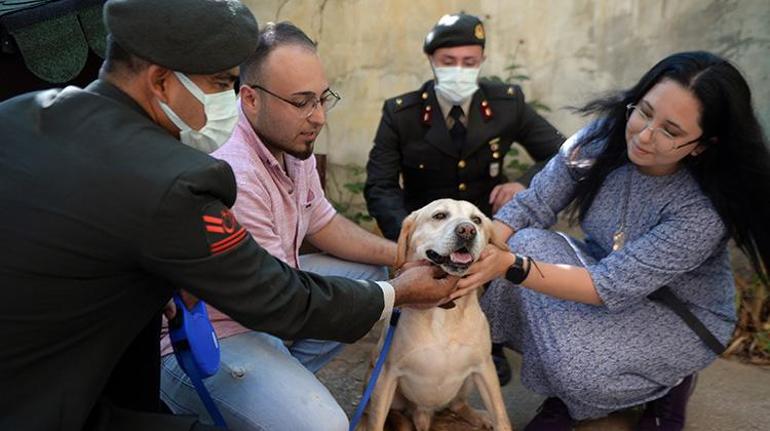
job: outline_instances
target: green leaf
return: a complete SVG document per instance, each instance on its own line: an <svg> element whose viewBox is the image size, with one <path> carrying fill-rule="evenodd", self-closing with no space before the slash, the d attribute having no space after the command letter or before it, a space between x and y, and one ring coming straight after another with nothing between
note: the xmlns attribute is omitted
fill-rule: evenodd
<svg viewBox="0 0 770 431"><path fill-rule="evenodd" d="M541 111L552 112L552 109L547 105L537 100L531 100L528 104L530 107L536 111Z"/></svg>

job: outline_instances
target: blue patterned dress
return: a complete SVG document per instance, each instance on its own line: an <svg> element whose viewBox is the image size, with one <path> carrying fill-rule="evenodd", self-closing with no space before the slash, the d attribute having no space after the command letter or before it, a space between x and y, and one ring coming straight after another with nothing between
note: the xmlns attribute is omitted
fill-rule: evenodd
<svg viewBox="0 0 770 431"><path fill-rule="evenodd" d="M559 397L567 404L573 417L579 419L603 416L613 411L661 397L683 377L704 368L715 359L715 355L682 320L666 307L648 300L646 296L661 286L668 285L723 344L728 341L735 326L734 281L728 257L726 228L709 200L686 169L664 176L647 176L630 163L613 171L606 179L581 225L586 240L582 241L546 230L556 222L557 216L573 199L579 163L597 153L601 144L592 143L578 149L574 135L533 180L530 188L520 193L494 216L516 231L509 241L511 250L544 262L583 266L588 270L604 305L596 306L561 300L500 280L493 282L481 303L490 321L493 341L505 344L523 354L521 377L524 386L542 395ZM612 251L613 235L622 223L625 227L626 244L617 251Z"/></svg>

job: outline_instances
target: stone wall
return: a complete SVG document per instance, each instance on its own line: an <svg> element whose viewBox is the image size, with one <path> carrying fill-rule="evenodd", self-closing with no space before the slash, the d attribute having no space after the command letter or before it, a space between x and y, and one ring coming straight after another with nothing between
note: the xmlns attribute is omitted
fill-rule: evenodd
<svg viewBox="0 0 770 431"><path fill-rule="evenodd" d="M365 164L385 98L415 89L432 75L421 49L424 36L441 15L461 10L481 16L485 22L488 36L487 59L481 74L505 76L504 68L513 62L524 66L522 71L532 79L522 84L527 98L540 101L555 109L544 115L566 135L575 132L585 121L562 107L578 105L606 91L630 86L652 65L666 55L678 51L704 49L726 56L741 69L752 87L755 106L766 129L770 131L770 88L768 81L770 64L770 0L496 0L462 1L424 0L245 0L260 22L290 20L317 41L331 86L344 98L330 115L328 124L317 145L317 152L328 154L331 164Z"/></svg>

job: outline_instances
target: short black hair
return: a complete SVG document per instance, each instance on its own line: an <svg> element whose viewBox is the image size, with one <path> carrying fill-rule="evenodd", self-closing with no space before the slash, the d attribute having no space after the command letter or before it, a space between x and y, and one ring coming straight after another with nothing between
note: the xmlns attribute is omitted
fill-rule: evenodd
<svg viewBox="0 0 770 431"><path fill-rule="evenodd" d="M127 51L121 46L108 34L107 39L105 60L102 66L102 72L110 74L119 73L125 73L131 75L138 73L147 68L151 63Z"/></svg>
<svg viewBox="0 0 770 431"><path fill-rule="evenodd" d="M240 81L243 83L256 84L262 82L262 69L267 58L272 51L280 46L291 45L295 45L305 47L313 52L317 52L317 43L312 40L300 29L290 22L285 21L277 23L268 23L259 33L257 50L240 65Z"/></svg>

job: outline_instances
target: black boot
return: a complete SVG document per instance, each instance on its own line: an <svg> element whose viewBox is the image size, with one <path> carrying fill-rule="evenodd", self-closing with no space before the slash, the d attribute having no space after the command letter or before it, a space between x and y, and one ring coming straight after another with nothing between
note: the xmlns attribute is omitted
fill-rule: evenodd
<svg viewBox="0 0 770 431"><path fill-rule="evenodd" d="M569 431L573 429L574 422L569 413L567 406L558 398L552 397L546 399L538 409L538 413L533 418L525 427L523 431Z"/></svg>
<svg viewBox="0 0 770 431"><path fill-rule="evenodd" d="M495 366L501 388L510 382L512 375L511 368L504 353L502 344L492 343L492 351L491 351L493 362Z"/></svg>
<svg viewBox="0 0 770 431"><path fill-rule="evenodd" d="M646 407L637 425L637 431L680 431L684 428L687 403L695 387L697 375L693 374L683 379L683 381L673 388L664 396L656 400L647 403Z"/></svg>

